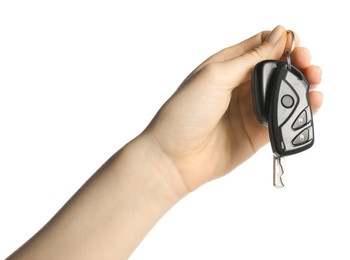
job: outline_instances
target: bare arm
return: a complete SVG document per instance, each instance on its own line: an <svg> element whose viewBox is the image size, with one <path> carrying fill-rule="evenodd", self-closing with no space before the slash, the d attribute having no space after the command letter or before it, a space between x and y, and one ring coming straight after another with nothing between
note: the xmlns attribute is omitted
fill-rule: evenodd
<svg viewBox="0 0 350 260"><path fill-rule="evenodd" d="M8 259L126 259L156 222L163 216L168 209L187 193L179 175L174 173L174 167L155 145L143 136L129 143L108 160L83 186L43 229Z"/></svg>

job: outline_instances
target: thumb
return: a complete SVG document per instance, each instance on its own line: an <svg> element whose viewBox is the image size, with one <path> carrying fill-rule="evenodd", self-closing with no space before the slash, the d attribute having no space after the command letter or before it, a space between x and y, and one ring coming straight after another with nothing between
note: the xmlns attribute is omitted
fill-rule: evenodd
<svg viewBox="0 0 350 260"><path fill-rule="evenodd" d="M231 90L250 79L251 74L254 67L257 63L263 60L270 59L280 59L284 52L287 38L287 32L283 27L279 25L273 29L264 42L263 42L258 46L233 59L222 62L221 66L222 72L224 76L223 78L225 83L225 87Z"/></svg>

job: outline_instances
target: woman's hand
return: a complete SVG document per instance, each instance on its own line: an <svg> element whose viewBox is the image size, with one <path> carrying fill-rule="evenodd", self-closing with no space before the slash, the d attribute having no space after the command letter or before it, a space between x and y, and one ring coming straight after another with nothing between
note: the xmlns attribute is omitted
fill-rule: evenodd
<svg viewBox="0 0 350 260"><path fill-rule="evenodd" d="M250 77L255 64L266 59L274 59L279 60L289 48L290 42L287 32L282 26L278 26L271 32L262 32L238 44L223 50L214 55L204 62L188 76L171 98L165 103L146 130L144 134L149 136L174 165L181 176L186 189L190 191L211 180L226 174L253 155L258 149L268 142L268 129L257 122L253 109ZM296 36L296 46L292 58L292 63L300 69L307 77L311 85L321 83L321 71L319 67L310 65L311 56L306 48L298 47L300 41ZM313 91L308 94L313 113L318 110L322 102L322 96L320 92Z"/></svg>

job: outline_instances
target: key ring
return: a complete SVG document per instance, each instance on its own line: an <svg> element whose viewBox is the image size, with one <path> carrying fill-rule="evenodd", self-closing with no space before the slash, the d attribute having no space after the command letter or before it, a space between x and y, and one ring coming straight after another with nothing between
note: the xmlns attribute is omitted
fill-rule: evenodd
<svg viewBox="0 0 350 260"><path fill-rule="evenodd" d="M287 49L285 52L286 57L287 61L288 70L291 70L291 55L294 50L295 40L295 36L293 31L291 30L286 31L291 34L292 39L291 46L289 52Z"/></svg>

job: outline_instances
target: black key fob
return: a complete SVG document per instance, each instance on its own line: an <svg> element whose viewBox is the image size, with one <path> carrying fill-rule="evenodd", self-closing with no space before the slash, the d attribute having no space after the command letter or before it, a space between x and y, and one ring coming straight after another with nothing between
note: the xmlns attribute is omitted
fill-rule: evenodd
<svg viewBox="0 0 350 260"><path fill-rule="evenodd" d="M266 60L256 64L252 78L252 90L254 109L258 121L269 127L269 133L272 149L275 155L280 157L297 153L305 150L311 147L314 142L314 135L312 115L308 99L309 83L305 76L299 70L293 66L288 67L286 62L271 60Z"/></svg>
<svg viewBox="0 0 350 260"><path fill-rule="evenodd" d="M308 98L309 87L309 83L305 76L296 68L292 66L289 70L287 63L282 62L278 64L274 77L273 86L271 94L270 108L268 112L268 120L270 140L274 154L281 157L301 152L311 147L314 142L314 134L312 114Z"/></svg>

